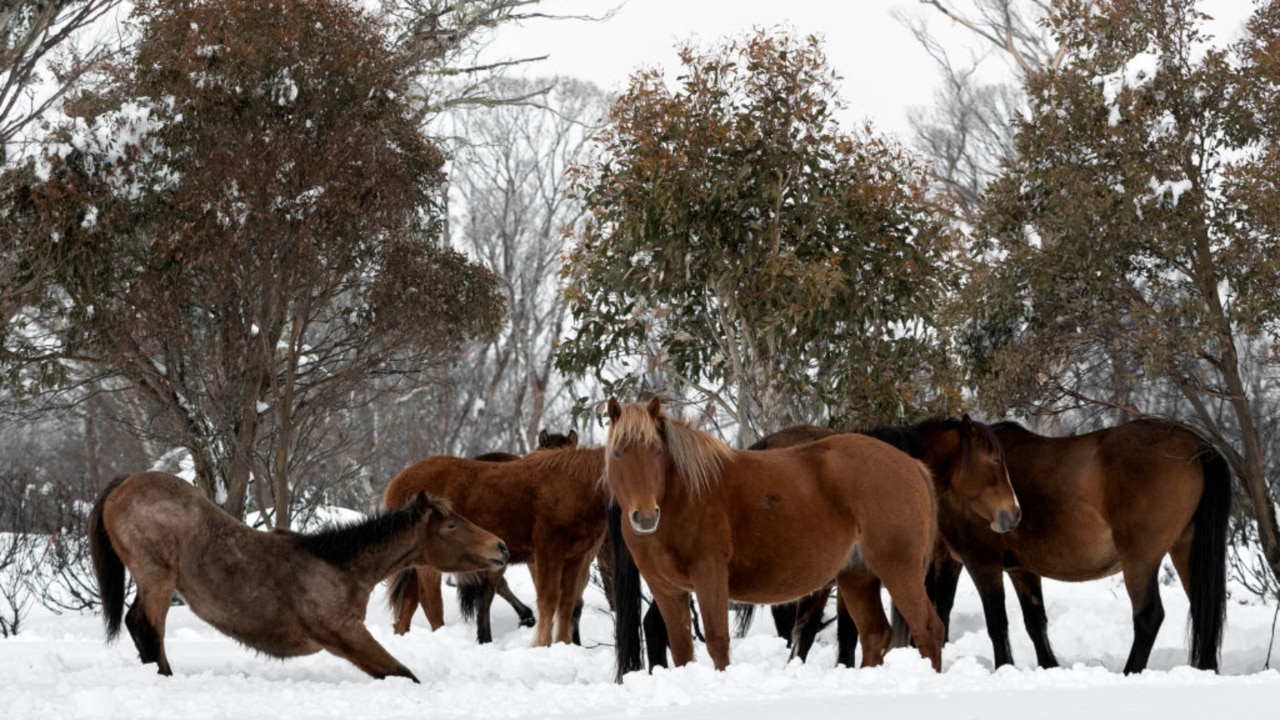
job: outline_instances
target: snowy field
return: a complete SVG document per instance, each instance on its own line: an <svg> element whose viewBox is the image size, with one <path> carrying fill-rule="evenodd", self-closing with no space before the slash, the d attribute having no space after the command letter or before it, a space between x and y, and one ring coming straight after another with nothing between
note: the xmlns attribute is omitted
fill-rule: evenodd
<svg viewBox="0 0 1280 720"><path fill-rule="evenodd" d="M171 610L166 641L175 676L165 679L139 663L126 633L115 646L104 645L100 616L56 616L36 608L21 635L0 641L0 717L30 720L81 718L414 718L731 718L735 719L856 717L912 720L1012 718L1160 718L1271 716L1280 706L1280 671L1265 669L1269 648L1280 651L1272 636L1274 607L1230 601L1221 676L1185 667L1186 599L1179 588L1162 587L1167 616L1145 675L1130 677L1119 674L1131 641L1128 600L1118 577L1086 584L1045 583L1051 638L1064 668L1047 671L1031 668L1034 655L1010 589L1009 610L1016 667L993 671L979 601L966 577L961 586L942 674L934 674L913 649L891 651L885 667L869 670L834 668L833 625L824 632L806 664L788 664L785 643L771 636L771 621L763 610L746 638L732 642L732 666L724 673L714 672L701 645L696 664L680 669L631 674L622 685L613 684L612 625L601 593L589 588L582 629L585 647L530 648L532 629L517 628L515 615L501 599L495 600L494 644L477 646L473 627L460 624L451 588L445 629L431 634L420 613L409 635L393 636L380 588L370 604L369 624L375 636L422 680L421 686L402 679L376 681L329 653L284 661L261 657L217 633L180 606ZM517 594L532 605L533 595L527 570L517 566L507 573Z"/></svg>

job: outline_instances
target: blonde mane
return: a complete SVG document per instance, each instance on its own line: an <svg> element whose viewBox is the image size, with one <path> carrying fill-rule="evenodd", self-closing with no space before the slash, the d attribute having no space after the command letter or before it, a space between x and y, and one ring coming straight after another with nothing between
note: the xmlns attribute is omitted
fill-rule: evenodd
<svg viewBox="0 0 1280 720"><path fill-rule="evenodd" d="M688 421L670 417L661 411L656 419L650 414L646 403L632 403L621 406L620 416L611 424L606 443L606 463L610 462L614 450L636 444L654 447L661 445L665 435L665 443L674 465L687 489L697 496L718 480L723 464L735 457L736 451L710 434L697 429Z"/></svg>

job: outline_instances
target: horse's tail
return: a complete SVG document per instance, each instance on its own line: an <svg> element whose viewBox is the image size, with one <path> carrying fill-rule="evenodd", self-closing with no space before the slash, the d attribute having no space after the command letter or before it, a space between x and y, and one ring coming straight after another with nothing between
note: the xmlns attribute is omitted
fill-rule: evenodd
<svg viewBox="0 0 1280 720"><path fill-rule="evenodd" d="M397 621L396 633L407 632L408 628L407 624L402 628L398 627L401 617L407 617L411 618L418 604L418 573L414 567L409 567L396 572L389 581L387 591L387 600L388 606L393 616Z"/></svg>
<svg viewBox="0 0 1280 720"><path fill-rule="evenodd" d="M621 683L625 673L643 669L641 629L641 591L640 574L632 556L622 537L622 510L616 502L611 502L607 511L607 542L612 543L613 549L615 628L616 682Z"/></svg>
<svg viewBox="0 0 1280 720"><path fill-rule="evenodd" d="M1201 460L1204 478L1204 488L1194 516L1194 531L1190 556L1190 566L1191 663L1195 668L1217 670L1219 650L1222 640L1226 606L1226 558L1227 538L1232 500L1231 470L1225 457L1215 450L1207 450Z"/></svg>
<svg viewBox="0 0 1280 720"><path fill-rule="evenodd" d="M734 631L734 636L740 638L745 637L752 625L754 620L756 609L756 605L748 603L731 603L731 607L735 614Z"/></svg>
<svg viewBox="0 0 1280 720"><path fill-rule="evenodd" d="M476 620L479 605L486 592L487 573L483 572L455 573L461 618L468 623Z"/></svg>
<svg viewBox="0 0 1280 720"><path fill-rule="evenodd" d="M106 486L93 506L89 516L87 529L93 566L99 590L99 597L102 604L108 642L114 641L118 636L123 615L125 595L125 567L114 547L103 520L103 510L107 497L128 477L123 475L114 479Z"/></svg>

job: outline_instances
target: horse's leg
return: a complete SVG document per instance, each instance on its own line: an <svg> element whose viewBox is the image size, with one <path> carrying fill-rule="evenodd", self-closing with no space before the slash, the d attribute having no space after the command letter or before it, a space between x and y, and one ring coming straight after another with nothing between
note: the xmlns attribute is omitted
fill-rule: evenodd
<svg viewBox="0 0 1280 720"><path fill-rule="evenodd" d="M771 606L771 613L778 637L785 639L789 648L793 647L794 636L799 612L800 600Z"/></svg>
<svg viewBox="0 0 1280 720"><path fill-rule="evenodd" d="M676 590L672 591L651 587L654 602L657 606L667 630L667 638L673 664L679 668L693 660L694 654L691 621L691 615L689 610L690 596L688 592Z"/></svg>
<svg viewBox="0 0 1280 720"><path fill-rule="evenodd" d="M976 562L971 560L964 565L968 571L982 602L987 630L993 646L993 661L997 667L1013 664L1013 660L1009 637L1008 619L1005 602L1002 564L990 562Z"/></svg>
<svg viewBox="0 0 1280 720"><path fill-rule="evenodd" d="M412 573L412 579L408 580L400 589L401 596L398 602L393 601L393 630L395 634L404 634L409 631L414 613L418 610L420 603L420 590L422 586L421 574L426 568L413 568L402 572Z"/></svg>
<svg viewBox="0 0 1280 720"><path fill-rule="evenodd" d="M533 647L546 647L551 645L554 624L561 599L562 576L565 570L565 563L563 558L553 555L537 557L537 562L531 565L536 592L537 618Z"/></svg>
<svg viewBox="0 0 1280 720"><path fill-rule="evenodd" d="M1164 619L1164 612L1160 596L1158 583L1159 563L1122 563L1125 584L1133 607L1133 620L1134 636L1132 648L1124 669L1125 674L1139 673L1145 669L1159 629Z"/></svg>
<svg viewBox="0 0 1280 720"><path fill-rule="evenodd" d="M880 581L866 566L861 564L844 569L837 577L839 596L854 624L863 646L862 667L881 665L888 649L891 635L891 629L883 607L880 595Z"/></svg>
<svg viewBox="0 0 1280 720"><path fill-rule="evenodd" d="M496 591L499 595L507 601L517 613L520 627L533 627L535 624L535 616L533 611L518 598L510 588L504 575L498 584Z"/></svg>
<svg viewBox="0 0 1280 720"><path fill-rule="evenodd" d="M427 566L420 566L416 567L418 578L418 597L433 632L443 626L444 604L441 588L442 574L438 571Z"/></svg>
<svg viewBox="0 0 1280 720"><path fill-rule="evenodd" d="M159 675L172 676L172 671L167 658L164 641L166 619L175 587L173 580L169 578L154 582L149 580L139 581L135 578L137 589L135 600L126 618L127 625L143 663L157 662Z"/></svg>
<svg viewBox="0 0 1280 720"><path fill-rule="evenodd" d="M877 571L895 606L905 619L920 654L930 661L935 671L941 672L941 665L944 629L941 621L925 590L924 567L917 562L906 558L904 562L886 565L883 561L877 565L869 552L868 560Z"/></svg>
<svg viewBox="0 0 1280 720"><path fill-rule="evenodd" d="M837 593L837 665L851 668L856 666L856 649L858 642L858 630L846 606Z"/></svg>
<svg viewBox="0 0 1280 720"><path fill-rule="evenodd" d="M374 678L381 679L390 676L406 677L417 683L419 682L415 675L374 639L363 622L356 621L347 623L316 638L317 642L334 655L344 658Z"/></svg>
<svg viewBox="0 0 1280 720"><path fill-rule="evenodd" d="M1047 629L1047 618L1040 576L1025 570L1010 570L1008 573L1016 592L1023 614L1025 627L1032 640L1036 652L1038 665L1045 668L1053 668L1059 665L1050 645Z"/></svg>
<svg viewBox="0 0 1280 720"><path fill-rule="evenodd" d="M571 640L574 645L581 646L580 622L584 606L583 594L590 581L590 573L593 555L589 553L582 558L576 585L573 590L571 596L574 600L571 619L572 627L572 633Z"/></svg>
<svg viewBox="0 0 1280 720"><path fill-rule="evenodd" d="M944 627L944 641L949 639L950 616L953 610L960 577L964 567L962 563L956 560L945 550L936 553L926 581L926 590L933 602Z"/></svg>
<svg viewBox="0 0 1280 720"><path fill-rule="evenodd" d="M559 598L555 611L553 641L557 643L572 643L576 629L575 611L585 585L586 574L589 570L590 555L586 555L582 558L569 558L563 563L559 580Z"/></svg>
<svg viewBox="0 0 1280 720"><path fill-rule="evenodd" d="M477 602L475 618L477 629L477 644L484 644L491 643L493 639L491 624L491 611L494 597L499 585L505 586L506 582L502 570L495 573L482 573L480 581L481 593Z"/></svg>
<svg viewBox="0 0 1280 720"><path fill-rule="evenodd" d="M796 602L796 617L791 638L789 642L791 649L790 659L799 659L805 661L819 631L824 627L823 616L834 584L829 584Z"/></svg>
<svg viewBox="0 0 1280 720"><path fill-rule="evenodd" d="M706 646L716 669L723 670L728 666L730 660L729 656L730 636L728 584L727 568L717 567L708 572L695 572L694 586L698 604L702 610Z"/></svg>
<svg viewBox="0 0 1280 720"><path fill-rule="evenodd" d="M657 667L668 667L667 652L669 644L667 628L659 608L656 603L651 603L643 618L643 627L645 639L645 647L650 669Z"/></svg>

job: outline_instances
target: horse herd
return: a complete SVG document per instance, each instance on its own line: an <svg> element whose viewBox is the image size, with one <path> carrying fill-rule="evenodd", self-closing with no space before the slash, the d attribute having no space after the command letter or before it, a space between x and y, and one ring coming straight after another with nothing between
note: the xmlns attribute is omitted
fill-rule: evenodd
<svg viewBox="0 0 1280 720"><path fill-rule="evenodd" d="M811 426L787 428L742 451L666 411L657 398L645 403L608 402L609 429L604 447L578 447L576 435L540 435L540 448L524 456L497 453L470 459L436 455L407 468L386 485L382 513L357 523L313 533L254 530L229 517L182 479L156 471L120 477L105 488L89 515L90 547L110 641L118 635L122 617L142 660L172 674L164 646L165 618L175 591L203 620L254 650L284 658L327 650L374 676L416 677L370 635L364 624L370 594L386 579L396 633L407 632L419 605L433 630L443 624L442 573L455 573L464 616L475 617L479 642L491 641L490 605L497 594L509 600L540 646L577 640L577 623L593 560L597 563L615 619L617 678L648 665L684 664L694 659L692 599L700 610L708 654L718 670L730 664L730 609L737 608L742 629L756 605L769 605L796 658L807 655L833 588L838 593L838 661L852 666L860 639L862 666L878 665L891 646L911 641L938 671L960 570L967 570L980 596L997 666L1012 663L1002 577L1009 575L1041 667L1057 666L1048 638L1041 577L1080 582L1121 572L1133 609L1133 642L1124 673L1143 671L1164 616L1157 575L1168 554L1190 600L1192 666L1216 671L1224 621L1226 546L1232 491L1227 461L1194 431L1172 422L1144 418L1084 435L1045 438L1009 421L988 426L965 417L846 434ZM502 575L508 563L528 563L536 594L536 614L512 594ZM125 569L137 584L136 596L125 614ZM641 578L654 600L642 619ZM893 622L883 609L882 587L892 599Z"/></svg>

